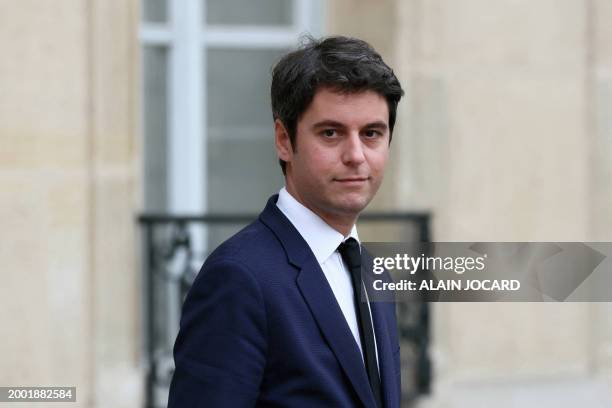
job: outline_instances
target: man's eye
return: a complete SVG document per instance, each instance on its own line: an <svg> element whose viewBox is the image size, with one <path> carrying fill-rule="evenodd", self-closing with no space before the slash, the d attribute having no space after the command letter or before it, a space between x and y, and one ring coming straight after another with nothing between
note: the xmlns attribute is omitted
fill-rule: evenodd
<svg viewBox="0 0 612 408"><path fill-rule="evenodd" d="M322 132L324 136L329 137L333 137L336 133L337 132L333 129L326 129Z"/></svg>
<svg viewBox="0 0 612 408"><path fill-rule="evenodd" d="M371 138L377 137L382 135L382 133L376 130L366 130L364 133L366 137Z"/></svg>

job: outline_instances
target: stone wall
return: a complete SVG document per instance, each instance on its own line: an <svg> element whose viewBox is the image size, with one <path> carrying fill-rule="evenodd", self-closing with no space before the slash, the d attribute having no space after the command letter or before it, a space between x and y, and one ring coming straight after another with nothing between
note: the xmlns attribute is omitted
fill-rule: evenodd
<svg viewBox="0 0 612 408"><path fill-rule="evenodd" d="M132 407L140 405L141 373L138 367L140 350L139 295L135 218L139 204L140 143L137 137L137 2L117 0L66 0L50 2L22 0L2 3L0 15L0 47L3 51L0 73L2 88L0 95L0 227L2 271L0 321L4 322L0 330L0 385L48 385L77 386L77 403L69 406Z"/></svg>
<svg viewBox="0 0 612 408"><path fill-rule="evenodd" d="M438 241L568 241L611 240L612 191L609 187L612 177L612 93L611 78L612 46L612 6L605 1L504 0L402 0L378 2L374 12L366 0L331 1L328 24L331 33L351 34L369 40L394 67L406 90L393 141L393 163L375 207L408 210L428 209L434 213L434 239ZM611 369L612 331L609 306L603 304L434 304L433 356L435 373L434 394L421 405L435 407L498 406L577 406L588 401L609 404L612 396L605 374Z"/></svg>

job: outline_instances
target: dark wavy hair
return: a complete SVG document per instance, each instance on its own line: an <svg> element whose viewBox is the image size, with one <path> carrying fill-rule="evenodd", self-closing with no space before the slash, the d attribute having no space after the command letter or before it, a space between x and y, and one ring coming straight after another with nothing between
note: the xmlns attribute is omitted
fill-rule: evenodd
<svg viewBox="0 0 612 408"><path fill-rule="evenodd" d="M274 67L272 71L271 96L272 111L274 120L279 119L287 130L292 147L295 149L297 123L301 115L305 112L312 101L317 90L321 87L329 87L339 92L350 93L372 90L378 93L386 99L389 112L389 127L392 134L396 118L397 105L404 93L398 80L391 69L368 43L359 39L341 36L332 36L318 40L306 35L302 40L301 46L296 50L284 56ZM283 173L286 174L286 162L279 160Z"/></svg>

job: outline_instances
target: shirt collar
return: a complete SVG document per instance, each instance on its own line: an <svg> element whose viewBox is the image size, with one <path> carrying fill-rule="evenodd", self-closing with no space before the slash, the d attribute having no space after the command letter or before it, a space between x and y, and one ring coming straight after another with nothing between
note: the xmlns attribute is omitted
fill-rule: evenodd
<svg viewBox="0 0 612 408"><path fill-rule="evenodd" d="M287 217L307 243L314 254L319 263L325 262L337 249L340 244L351 236L359 242L356 226L354 224L350 232L349 236L345 237L333 228L317 215L298 201L284 187L280 190L278 199L276 204L283 214Z"/></svg>

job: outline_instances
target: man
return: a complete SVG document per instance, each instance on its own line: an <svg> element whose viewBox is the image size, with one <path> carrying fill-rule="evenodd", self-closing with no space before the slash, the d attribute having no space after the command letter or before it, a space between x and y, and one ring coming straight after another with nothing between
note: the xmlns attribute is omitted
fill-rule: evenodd
<svg viewBox="0 0 612 408"><path fill-rule="evenodd" d="M276 149L285 178L285 188L271 198L257 220L221 245L206 260L185 301L179 334L174 348L176 367L170 390L169 408L208 407L400 407L400 375L399 348L393 304L361 301L360 251L355 223L360 213L374 196L382 181L398 104L403 92L393 72L366 42L346 37L331 37L320 41L311 39L299 49L285 56L273 70L271 91Z"/></svg>

